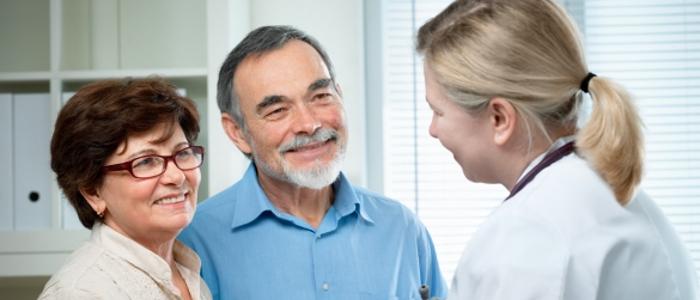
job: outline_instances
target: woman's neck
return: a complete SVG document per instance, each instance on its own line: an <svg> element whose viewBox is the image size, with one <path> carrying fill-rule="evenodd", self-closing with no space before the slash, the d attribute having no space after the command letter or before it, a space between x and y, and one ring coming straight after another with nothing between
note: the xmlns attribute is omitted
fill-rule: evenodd
<svg viewBox="0 0 700 300"><path fill-rule="evenodd" d="M516 141L517 146L513 147L511 152L511 158L500 160L505 164L507 164L511 167L505 166L501 166L501 170L510 170L510 172L503 172L503 177L501 182L508 191L511 191L518 181L538 157L545 155L555 143L559 139L563 137L573 135L576 130L569 127L560 127L562 128L550 130L548 138L541 134L534 134L531 139L524 135L520 135L523 137L518 141Z"/></svg>

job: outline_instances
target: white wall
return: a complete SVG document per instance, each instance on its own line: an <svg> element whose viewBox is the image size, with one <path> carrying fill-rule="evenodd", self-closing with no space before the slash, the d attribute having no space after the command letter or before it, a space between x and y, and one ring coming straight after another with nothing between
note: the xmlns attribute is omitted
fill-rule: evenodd
<svg viewBox="0 0 700 300"><path fill-rule="evenodd" d="M328 53L334 65L338 81L343 91L346 111L348 119L349 141L344 167L344 171L352 182L359 185L366 185L365 116L364 79L363 1L333 0L322 1L314 0L255 0L249 2L249 12L250 30L265 25L291 25L312 35L321 43ZM213 194L227 187L240 177L244 170L234 170L237 173L222 177L212 174L210 193ZM228 166L244 167L248 162L236 158ZM221 126L218 118L210 118L210 126ZM229 141L229 151L237 151ZM241 14L239 10L232 10L232 14ZM210 128L210 134L215 131ZM219 161L211 164L220 164Z"/></svg>
<svg viewBox="0 0 700 300"><path fill-rule="evenodd" d="M208 163L209 173L209 195L213 195L223 190L242 177L248 161L232 143L225 134L222 128L220 114L216 100L218 74L220 66L228 54L235 46L250 30L250 0L208 0L207 5L207 26L208 30L207 47L208 78L213 79L207 82L208 103L207 120L208 134L207 157L216 159L209 159Z"/></svg>

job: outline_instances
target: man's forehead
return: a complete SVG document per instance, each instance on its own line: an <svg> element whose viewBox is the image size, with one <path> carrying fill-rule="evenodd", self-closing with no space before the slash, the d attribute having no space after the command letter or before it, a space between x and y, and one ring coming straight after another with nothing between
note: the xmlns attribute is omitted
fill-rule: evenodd
<svg viewBox="0 0 700 300"><path fill-rule="evenodd" d="M281 48L257 55L251 55L245 58L239 65L234 75L234 84L238 93L237 97L243 102L250 102L257 103L270 96L290 96L286 93L294 93L305 92L310 89L314 89L320 86L328 86L327 82L330 78L328 69L319 54L309 45L300 41L291 41Z"/></svg>
<svg viewBox="0 0 700 300"><path fill-rule="evenodd" d="M312 46L305 42L297 40L287 41L281 48L269 50L261 53L253 53L248 55L241 61L234 74L234 80L239 79L248 74L248 75L260 69L270 69L283 72L286 67L296 67L307 66L312 67L329 76L330 72L322 56ZM262 70L259 75L271 75L276 74L266 70Z"/></svg>

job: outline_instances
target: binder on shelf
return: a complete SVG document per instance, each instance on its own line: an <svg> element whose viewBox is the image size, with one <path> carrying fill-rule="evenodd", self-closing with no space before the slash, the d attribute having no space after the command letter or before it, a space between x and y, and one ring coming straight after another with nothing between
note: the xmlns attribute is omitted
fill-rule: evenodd
<svg viewBox="0 0 700 300"><path fill-rule="evenodd" d="M50 155L49 151L50 135L50 98L48 94L13 94L13 129L14 175L14 230L47 229L51 227L51 206L50 183L53 177L49 165Z"/></svg>
<svg viewBox="0 0 700 300"><path fill-rule="evenodd" d="M12 136L12 94L4 93L0 93L0 184L0 231L13 230L13 191L14 185L13 181Z"/></svg>

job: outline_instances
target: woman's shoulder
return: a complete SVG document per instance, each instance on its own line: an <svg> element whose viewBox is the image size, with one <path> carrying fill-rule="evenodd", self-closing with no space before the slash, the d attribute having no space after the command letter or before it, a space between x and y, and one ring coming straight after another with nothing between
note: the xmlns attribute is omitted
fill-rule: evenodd
<svg viewBox="0 0 700 300"><path fill-rule="evenodd" d="M100 299L99 294L95 293L95 291L87 290L79 288L56 285L47 286L38 298L38 300L59 299Z"/></svg>
<svg viewBox="0 0 700 300"><path fill-rule="evenodd" d="M552 243L559 243L574 255L580 250L584 254L590 254L589 247L594 244L596 249L611 251L621 246L625 249L649 248L657 248L660 242L646 217L618 203L612 191L589 166L586 161L575 155L571 155L554 164L539 174L526 189L502 205L494 215L499 215L500 229L508 231L529 230L532 235L544 234L549 236Z"/></svg>
<svg viewBox="0 0 700 300"><path fill-rule="evenodd" d="M558 219L541 217L515 210L504 210L494 214L492 219L485 222L468 246L468 255L460 262L461 276L483 280L491 280L502 283L515 282L520 278L528 278L523 289L527 290L532 286L546 286L566 296L577 295L589 295L594 298L597 293L612 295L622 287L624 291L638 284L645 286L633 294L641 297L634 299L675 299L668 296L675 293L677 283L673 282L674 274L669 265L667 256L660 246L660 242L646 226L642 226L632 218L615 220L620 224L603 222L584 228L576 228L575 216L568 216L575 220L571 222L553 221ZM650 274L632 278L628 274ZM647 298L642 297L645 293L659 297ZM612 297L607 299L624 299Z"/></svg>
<svg viewBox="0 0 700 300"><path fill-rule="evenodd" d="M577 155L573 154L563 158L542 171L530 184L532 187L529 192L529 199L527 203L540 199L548 202L543 205L557 204L550 201L550 199L556 199L567 200L557 202L564 204L570 204L574 201L579 201L583 204L596 205L600 202L616 204L613 192L609 186L595 171L587 161Z"/></svg>
<svg viewBox="0 0 700 300"><path fill-rule="evenodd" d="M491 299L540 298L557 299L553 296L562 289L562 280L565 276L568 262L571 256L571 249L557 228L537 218L519 213L518 211L499 207L479 228L470 240L460 261L452 285L466 295ZM483 286L507 286L507 289L483 289ZM537 291L537 296L532 295L532 291Z"/></svg>
<svg viewBox="0 0 700 300"><path fill-rule="evenodd" d="M111 290L108 283L113 282L110 277L102 262L107 258L108 254L100 247L90 242L86 242L72 253L64 264L50 279L45 286L39 299L93 299L99 294L104 295L106 291Z"/></svg>
<svg viewBox="0 0 700 300"><path fill-rule="evenodd" d="M550 235L551 243L560 245L568 257L567 264L568 276L584 276L573 281L574 285L581 282L593 283L601 276L613 277L599 290L608 292L616 289L612 286L607 286L608 283L620 286L631 286L636 283L627 280L626 274L643 273L656 274L637 279L637 283L645 282L647 286L654 286L653 280L657 280L658 288L654 291L645 291L654 295L663 295L672 294L674 283L667 280L674 277L666 247L668 234L659 234L659 227L670 228L669 224L656 205L641 191L629 205L623 206L618 203L612 191L588 164L585 160L573 155L564 159L542 172L528 191L504 205L506 214L501 214L502 222L515 225L503 227L510 232L527 228L531 235ZM672 299L662 296L654 299ZM568 285L568 289L577 287Z"/></svg>
<svg viewBox="0 0 700 300"><path fill-rule="evenodd" d="M507 202L503 207L513 210L515 214L539 223L543 223L555 228L563 235L572 237L620 218L628 219L632 216L617 202L611 188L595 172L585 160L575 155L569 155L544 170L524 189L517 195Z"/></svg>

